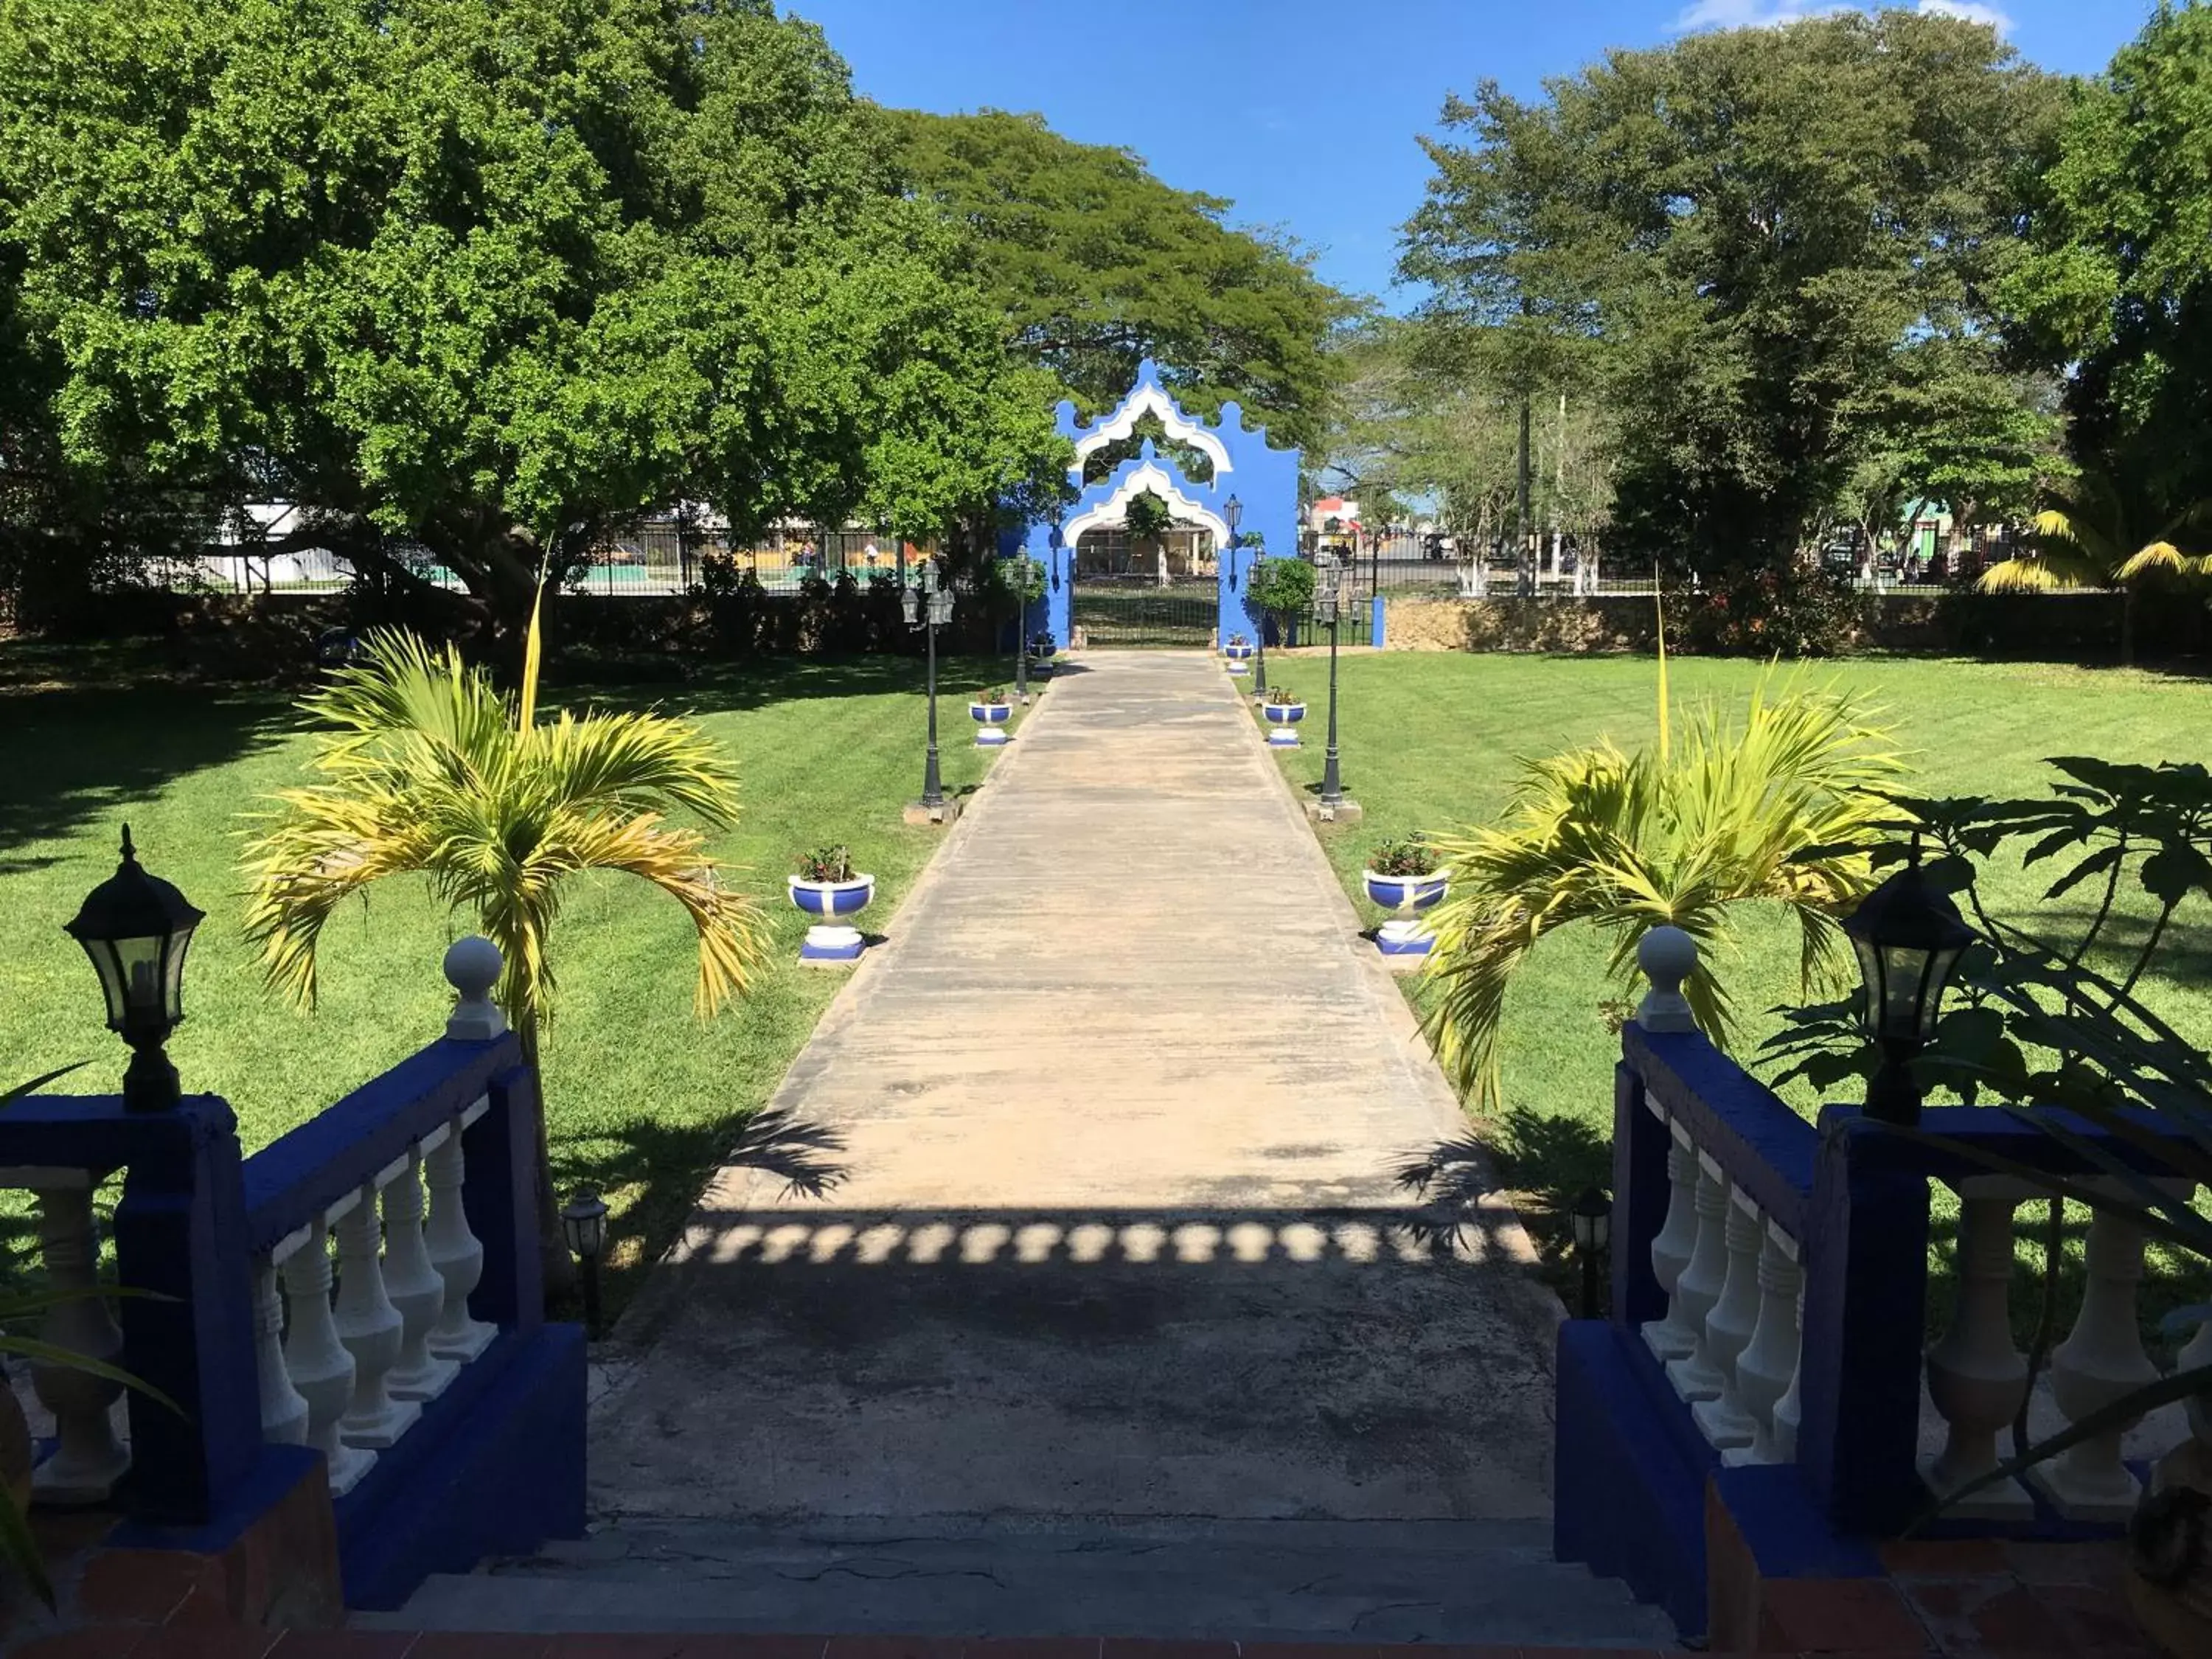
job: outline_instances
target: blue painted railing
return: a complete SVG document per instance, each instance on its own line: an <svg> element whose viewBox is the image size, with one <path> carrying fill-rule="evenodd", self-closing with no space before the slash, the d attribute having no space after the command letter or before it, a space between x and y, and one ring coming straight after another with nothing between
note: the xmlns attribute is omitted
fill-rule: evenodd
<svg viewBox="0 0 2212 1659"><path fill-rule="evenodd" d="M1687 940L1677 934L1643 955L1656 988L1624 1035L1616 1078L1610 1316L1563 1327L1559 1349L1555 1547L1562 1559L1588 1562L1664 1605L1686 1634L1705 1630L1708 1530L1724 1521L1767 1577L1866 1577L1881 1571L1876 1544L1918 1525L1932 1534L2080 1535L2112 1530L2133 1504L2141 1471L2123 1467L2117 1433L1929 1522L1931 1498L1994 1466L2027 1382L2006 1313L2015 1207L2036 1191L1960 1154L1890 1133L1850 1106L1828 1106L1811 1125L1696 1031L1677 988L1695 962ZM2092 1223L2083 1315L2052 1358L2053 1392L2062 1415L2076 1418L2154 1371L2134 1333L2142 1240L2126 1222L2100 1213ZM1924 1114L1926 1130L2057 1174L2096 1173L2076 1152L2002 1111L1948 1107ZM1943 1340L1924 1346L1932 1181L1961 1193L1957 1308ZM1923 1454L1923 1376L1942 1451Z"/></svg>
<svg viewBox="0 0 2212 1659"><path fill-rule="evenodd" d="M0 1181L38 1193L48 1271L60 1285L94 1284L93 1187L119 1170L124 1185L114 1214L115 1273L120 1331L100 1300L67 1304L50 1314L46 1334L64 1346L111 1359L176 1403L129 1391L127 1447L106 1425L118 1386L53 1366L33 1372L57 1427L39 1485L48 1501L109 1504L125 1517L111 1545L219 1552L307 1480L329 1488L348 1604L396 1607L425 1575L582 1530L585 1366L581 1331L543 1320L534 1164L538 1109L533 1076L486 996L498 959L482 941L465 941L447 960L462 1002L444 1036L247 1159L228 1105L215 1096L190 1096L170 1113L127 1113L119 1097L28 1098L0 1115ZM326 1239L339 1228L337 1307ZM381 1431L365 1408L382 1405Z"/></svg>

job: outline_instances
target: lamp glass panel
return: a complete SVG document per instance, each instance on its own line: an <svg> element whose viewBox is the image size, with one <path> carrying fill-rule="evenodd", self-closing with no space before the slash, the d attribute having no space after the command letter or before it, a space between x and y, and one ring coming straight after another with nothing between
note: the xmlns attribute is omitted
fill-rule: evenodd
<svg viewBox="0 0 2212 1659"><path fill-rule="evenodd" d="M905 623L909 626L915 625L918 620L918 597L915 588L908 586L901 591L901 604Z"/></svg>
<svg viewBox="0 0 2212 1659"><path fill-rule="evenodd" d="M1923 1039L1931 1039L1940 1018L1944 992L1966 949L1964 945L1936 951L1932 956L1926 991L1921 1012L1920 1034Z"/></svg>
<svg viewBox="0 0 2212 1659"><path fill-rule="evenodd" d="M125 976L112 941L88 939L81 942L98 975L106 1011L106 1021L111 1030L121 1030L125 1014Z"/></svg>
<svg viewBox="0 0 2212 1659"><path fill-rule="evenodd" d="M1894 1037L1921 1036L1923 1008L1931 953L1923 948L1893 945L1880 947L1883 961L1884 996L1880 1017L1881 1035Z"/></svg>
<svg viewBox="0 0 2212 1659"><path fill-rule="evenodd" d="M162 996L166 1018L173 1024L182 1019L181 986L185 960L193 935L193 926L186 926L173 935L168 944L162 983Z"/></svg>
<svg viewBox="0 0 2212 1659"><path fill-rule="evenodd" d="M1851 935L1850 942L1858 963L1864 994L1861 1013L1862 1025L1869 1036L1879 1036L1881 1032L1881 1017L1883 1002L1883 967L1881 956L1870 941Z"/></svg>
<svg viewBox="0 0 2212 1659"><path fill-rule="evenodd" d="M162 974L164 937L155 935L113 941L126 1020L150 1020L162 1018L164 991Z"/></svg>

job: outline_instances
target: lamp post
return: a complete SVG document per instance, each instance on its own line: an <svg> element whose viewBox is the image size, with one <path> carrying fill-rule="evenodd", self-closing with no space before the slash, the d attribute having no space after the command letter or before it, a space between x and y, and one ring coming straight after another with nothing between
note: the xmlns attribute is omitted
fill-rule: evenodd
<svg viewBox="0 0 2212 1659"><path fill-rule="evenodd" d="M921 562L916 584L902 590L902 607L907 626L924 629L927 642L927 732L924 783L920 804L933 812L941 811L945 803L939 772L936 696L935 641L937 629L951 622L953 595L942 583L937 561L933 557Z"/></svg>
<svg viewBox="0 0 2212 1659"><path fill-rule="evenodd" d="M1870 891L1841 926L1856 956L1863 981L1862 1027L1881 1050L1882 1063L1869 1085L1864 1113L1871 1119L1906 1126L1918 1122L1923 1093L1911 1074L1911 1063L1933 1036L1945 989L1965 951L1978 938L1951 899L1923 870L1917 836L1906 866Z"/></svg>
<svg viewBox="0 0 2212 1659"><path fill-rule="evenodd" d="M1609 1245L1613 1201L1608 1193L1594 1187L1584 1189L1570 1209L1573 1243L1581 1270L1581 1318L1592 1320L1600 1316L1598 1264Z"/></svg>
<svg viewBox="0 0 2212 1659"><path fill-rule="evenodd" d="M167 1036L182 1019L181 978L192 932L204 914L191 904L173 884L148 874L138 864L127 824L122 830L121 860L115 875L92 890L65 929L86 952L100 978L110 1029L119 1034L134 1052L122 1083L126 1110L154 1113L174 1108L180 1098L178 1074L163 1050Z"/></svg>
<svg viewBox="0 0 2212 1659"><path fill-rule="evenodd" d="M560 1212L566 1243L582 1266L581 1281L587 1333L595 1340L601 1334L599 1262L605 1243L605 1224L609 1208L595 1188L580 1188Z"/></svg>
<svg viewBox="0 0 2212 1659"><path fill-rule="evenodd" d="M1319 799L1322 807L1333 813L1345 804L1340 777L1338 717L1338 653L1340 599L1336 580L1341 556L1332 551L1324 551L1316 555L1317 573L1322 583L1316 594L1316 618L1328 625L1330 638L1328 724L1324 769Z"/></svg>

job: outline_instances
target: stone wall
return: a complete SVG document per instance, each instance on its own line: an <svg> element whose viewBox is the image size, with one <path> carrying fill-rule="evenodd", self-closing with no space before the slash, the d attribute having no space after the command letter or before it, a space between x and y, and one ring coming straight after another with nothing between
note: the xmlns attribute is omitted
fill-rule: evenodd
<svg viewBox="0 0 2212 1659"><path fill-rule="evenodd" d="M2057 659L2110 659L2120 650L2122 596L2113 592L1996 595L1960 593L1874 595L1864 598L1850 649ZM1655 648L1655 607L1650 596L1604 595L1584 597L1459 599L1386 596L1387 646L1391 651L1462 651L1587 654L1650 652ZM2153 661L2203 652L2208 632L2205 606L2193 599L2142 601L2136 620L2138 657ZM1671 617L1668 631L1669 648L1684 649Z"/></svg>

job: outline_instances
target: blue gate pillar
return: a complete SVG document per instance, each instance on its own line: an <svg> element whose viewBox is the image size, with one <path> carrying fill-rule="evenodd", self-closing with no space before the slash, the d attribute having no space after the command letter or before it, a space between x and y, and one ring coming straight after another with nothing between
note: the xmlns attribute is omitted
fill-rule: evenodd
<svg viewBox="0 0 2212 1659"><path fill-rule="evenodd" d="M1239 404L1225 401L1217 421L1206 422L1186 414L1166 388L1156 363L1147 358L1129 392L1111 412L1087 425L1079 421L1073 403L1062 400L1056 410L1059 429L1075 449L1068 478L1076 495L1057 521L1032 521L1018 538L1002 541L1001 556L1024 550L1044 568L1043 625L1063 647L1073 643L1073 595L1078 543L1085 531L1121 525L1130 500L1148 491L1162 498L1177 520L1212 532L1218 556L1217 627L1223 641L1238 633L1256 637L1256 614L1249 601L1249 578L1258 538L1269 556L1295 555L1299 451L1272 447L1264 428L1247 431ZM1155 416L1171 443L1205 458L1211 473L1202 483L1192 480L1174 454L1162 455L1151 438L1103 478L1085 484L1085 463L1097 451L1132 437L1139 418ZM1223 507L1232 495L1241 502L1243 544L1232 549Z"/></svg>

